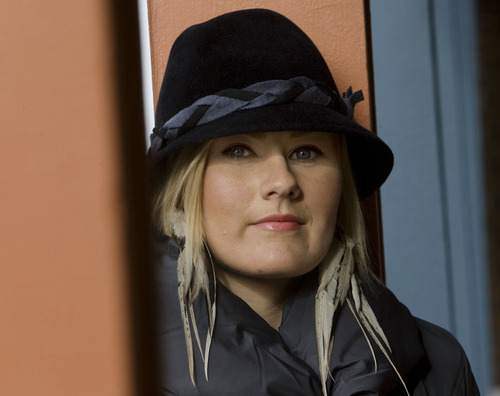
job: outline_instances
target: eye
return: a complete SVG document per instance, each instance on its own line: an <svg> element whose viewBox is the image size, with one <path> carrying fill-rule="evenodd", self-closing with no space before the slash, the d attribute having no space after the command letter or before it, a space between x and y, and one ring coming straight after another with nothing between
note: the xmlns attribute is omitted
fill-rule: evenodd
<svg viewBox="0 0 500 396"><path fill-rule="evenodd" d="M317 156L322 154L320 150L314 147L304 146L303 146L294 150L289 158L301 161L309 161L315 159Z"/></svg>
<svg viewBox="0 0 500 396"><path fill-rule="evenodd" d="M231 146L227 148L222 153L230 158L236 158L234 159L248 157L254 154L252 150L248 147L244 145L240 144L236 144Z"/></svg>

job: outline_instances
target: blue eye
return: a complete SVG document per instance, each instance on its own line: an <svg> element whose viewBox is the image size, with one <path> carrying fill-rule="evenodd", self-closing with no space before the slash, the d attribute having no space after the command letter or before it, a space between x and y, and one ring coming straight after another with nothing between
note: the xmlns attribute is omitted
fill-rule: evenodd
<svg viewBox="0 0 500 396"><path fill-rule="evenodd" d="M246 146L245 145L237 144L239 145L234 145L229 147L223 151L223 154L231 158L236 158L234 159L247 157L253 154L253 151Z"/></svg>
<svg viewBox="0 0 500 396"><path fill-rule="evenodd" d="M292 152L291 159L295 159L301 161L307 161L312 160L322 153L317 148L304 146L305 147L300 147L296 149Z"/></svg>

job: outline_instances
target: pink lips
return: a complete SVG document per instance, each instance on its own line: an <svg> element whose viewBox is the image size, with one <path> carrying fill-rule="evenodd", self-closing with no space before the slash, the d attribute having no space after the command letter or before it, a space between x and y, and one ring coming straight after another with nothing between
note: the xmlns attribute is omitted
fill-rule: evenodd
<svg viewBox="0 0 500 396"><path fill-rule="evenodd" d="M263 230L276 231L289 231L299 229L304 223L302 220L295 216L290 214L274 214L260 219L254 223L251 224Z"/></svg>

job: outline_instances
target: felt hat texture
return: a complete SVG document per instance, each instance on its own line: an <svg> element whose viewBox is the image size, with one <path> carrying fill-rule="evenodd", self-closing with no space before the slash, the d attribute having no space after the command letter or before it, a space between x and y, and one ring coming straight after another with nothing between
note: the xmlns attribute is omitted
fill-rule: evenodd
<svg viewBox="0 0 500 396"><path fill-rule="evenodd" d="M163 162L173 152L183 147L219 137L244 133L282 131L316 131L344 134L346 138L350 160L360 198L364 199L381 186L392 170L393 154L387 145L378 137L352 120L352 113L355 102L360 99L360 93L349 93L345 99L340 95L326 62L314 44L302 30L287 18L273 11L262 9L252 9L228 13L187 29L175 41L170 54L160 92L155 115L155 128L151 137L151 146L148 157L153 166Z"/></svg>

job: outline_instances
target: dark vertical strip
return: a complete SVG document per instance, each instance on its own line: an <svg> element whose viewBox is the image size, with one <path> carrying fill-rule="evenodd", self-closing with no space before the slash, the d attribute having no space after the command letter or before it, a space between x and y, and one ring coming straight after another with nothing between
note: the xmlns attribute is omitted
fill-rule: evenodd
<svg viewBox="0 0 500 396"><path fill-rule="evenodd" d="M498 110L500 106L500 23L500 2L496 0L479 0L478 4L479 18L478 23L479 31L480 75L482 107L483 139L483 146L485 170L485 186L486 214L489 270L488 274L491 299L490 304L491 323L492 333L493 378L495 386L500 387L500 290L499 286L500 282L500 185L499 181L500 159L500 114Z"/></svg>
<svg viewBox="0 0 500 396"><path fill-rule="evenodd" d="M430 42L432 69L433 87L436 127L436 139L438 156L437 160L438 166L441 206L443 232L444 252L444 261L446 272L447 291L450 320L450 332L456 333L457 326L454 300L454 287L450 245L450 225L448 211L448 201L447 182L445 170L445 157L441 100L441 93L440 86L437 41L436 16L433 0L428 0L428 12L430 32Z"/></svg>
<svg viewBox="0 0 500 396"><path fill-rule="evenodd" d="M378 191L363 202L363 210L365 214L365 218L368 237L370 245L370 252L373 261L372 268L381 280L385 282L385 269L384 258L383 235L382 221L380 192ZM376 116L373 63L371 28L370 0L364 0L364 13L365 25L367 60L367 66L369 90L370 115L371 119L372 131L376 134Z"/></svg>
<svg viewBox="0 0 500 396"><path fill-rule="evenodd" d="M146 178L143 105L138 7L136 0L112 0L111 5L111 16L113 29L116 91L118 107L118 134L116 140L121 150L122 190L124 206L125 239L128 275L133 351L133 362L135 394L147 396L159 394L156 350L153 270L149 258L149 229Z"/></svg>

